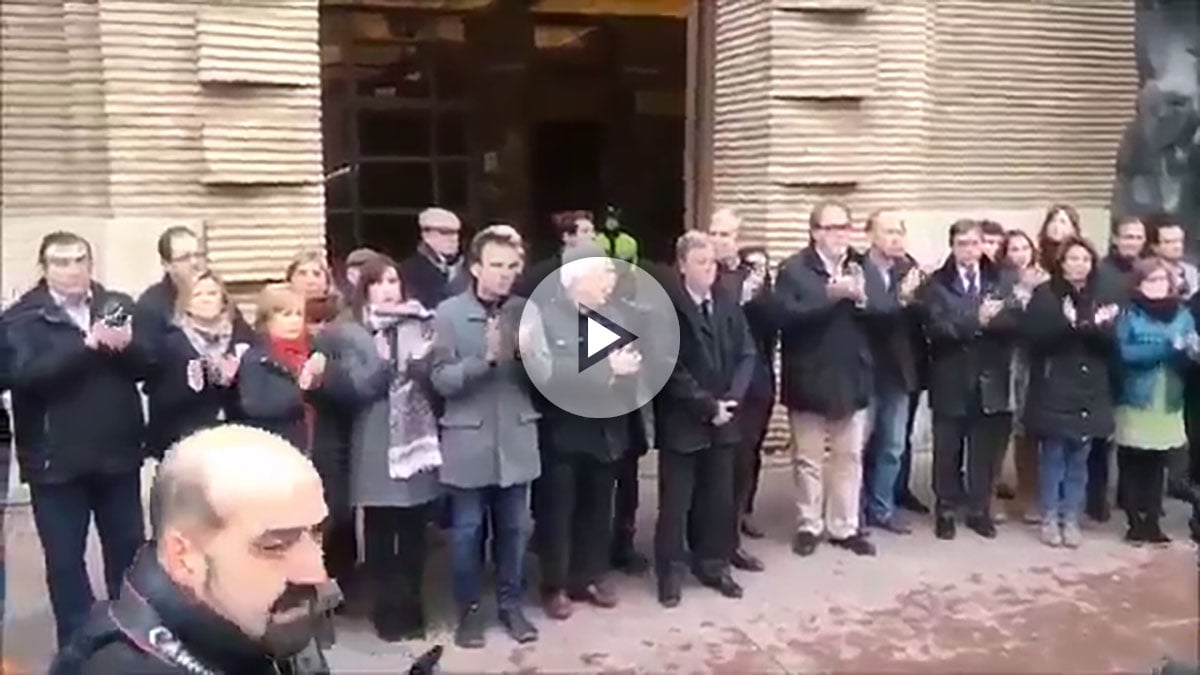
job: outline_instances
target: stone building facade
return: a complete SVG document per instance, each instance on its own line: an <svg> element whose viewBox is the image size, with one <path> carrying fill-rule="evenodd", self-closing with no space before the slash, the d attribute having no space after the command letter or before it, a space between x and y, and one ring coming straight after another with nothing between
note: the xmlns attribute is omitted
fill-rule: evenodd
<svg viewBox="0 0 1200 675"><path fill-rule="evenodd" d="M778 257L806 242L805 215L816 198L845 197L861 218L870 209L891 204L908 207L915 248L927 258L941 254L945 224L961 214L990 215L1012 226L1035 227L1047 203L1063 200L1079 207L1091 232L1101 235L1106 226L1113 159L1123 124L1132 115L1135 86L1132 0L679 0L658 3L688 18L689 47L685 224L693 224L718 203L736 206L746 214L748 239L766 242ZM215 268L243 290L277 275L294 250L325 242L319 26L322 4L413 7L413 0L253 0L6 0L0 8L0 87L2 91L0 281L6 299L34 279L33 249L42 233L59 228L75 229L97 242L100 277L134 291L158 275L152 240L168 225L185 224L204 232ZM652 3L553 0L556 12L641 12ZM511 0L427 0L425 7L477 12Z"/></svg>

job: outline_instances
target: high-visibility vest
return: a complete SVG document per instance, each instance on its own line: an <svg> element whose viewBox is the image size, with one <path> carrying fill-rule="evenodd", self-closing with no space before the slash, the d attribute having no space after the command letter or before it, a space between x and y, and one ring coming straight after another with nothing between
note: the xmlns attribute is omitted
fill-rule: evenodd
<svg viewBox="0 0 1200 675"><path fill-rule="evenodd" d="M632 264L637 264L639 255L639 245L636 238L622 230L601 230L595 236L595 242L608 256L619 259Z"/></svg>

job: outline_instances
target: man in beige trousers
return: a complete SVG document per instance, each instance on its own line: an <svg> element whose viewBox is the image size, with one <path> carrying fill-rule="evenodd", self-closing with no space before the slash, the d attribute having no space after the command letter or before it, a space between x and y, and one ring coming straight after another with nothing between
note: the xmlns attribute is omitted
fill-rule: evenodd
<svg viewBox="0 0 1200 675"><path fill-rule="evenodd" d="M848 246L853 223L848 207L836 202L819 202L810 215L811 245L782 262L775 290L782 328L782 402L788 409L792 435L798 518L793 550L798 556L812 555L824 534L832 544L863 556L875 555L875 547L863 536L859 524L863 450L872 385L872 359L864 324L872 309L871 299L884 291L864 275L865 258Z"/></svg>

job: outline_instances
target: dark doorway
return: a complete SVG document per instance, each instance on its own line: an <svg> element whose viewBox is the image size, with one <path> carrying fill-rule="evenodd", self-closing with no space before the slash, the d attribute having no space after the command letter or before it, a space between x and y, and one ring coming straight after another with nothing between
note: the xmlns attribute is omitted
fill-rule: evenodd
<svg viewBox="0 0 1200 675"><path fill-rule="evenodd" d="M604 148L604 127L600 122L584 121L556 121L539 123L534 127L530 163L534 221L529 228L535 254L538 259L554 254L559 244L550 222L551 213L568 210L586 210L599 211L604 199L601 182L601 170Z"/></svg>

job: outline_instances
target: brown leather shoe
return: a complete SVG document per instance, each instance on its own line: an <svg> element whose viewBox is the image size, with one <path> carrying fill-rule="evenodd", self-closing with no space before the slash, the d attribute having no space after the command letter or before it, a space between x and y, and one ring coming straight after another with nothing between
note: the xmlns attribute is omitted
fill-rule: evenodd
<svg viewBox="0 0 1200 675"><path fill-rule="evenodd" d="M561 591L557 591L543 596L543 608L545 615L551 619L560 621L568 619L573 614L573 605L565 592Z"/></svg>
<svg viewBox="0 0 1200 675"><path fill-rule="evenodd" d="M595 582L582 589L572 591L569 595L570 599L580 602L586 602L595 606L608 609L616 607L619 603L617 596L607 585L602 582Z"/></svg>

